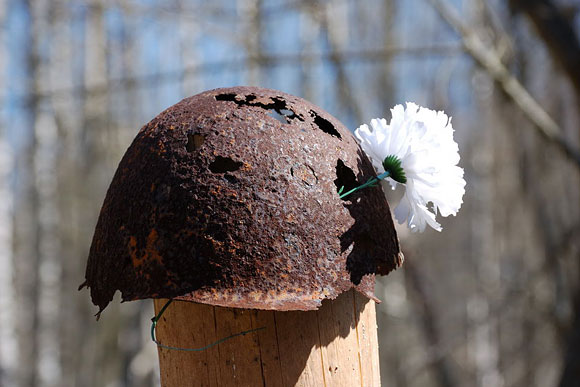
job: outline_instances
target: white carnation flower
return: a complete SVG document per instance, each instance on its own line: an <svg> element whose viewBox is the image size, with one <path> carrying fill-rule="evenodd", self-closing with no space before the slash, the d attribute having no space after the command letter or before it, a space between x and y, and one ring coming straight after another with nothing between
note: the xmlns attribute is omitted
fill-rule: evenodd
<svg viewBox="0 0 580 387"><path fill-rule="evenodd" d="M435 219L437 212L443 216L455 215L461 207L466 183L463 178L464 170L457 165L460 159L457 143L453 140L453 129L450 120L446 114L418 106L409 102L406 109L400 104L391 109L392 118L389 124L383 119L373 119L370 124L371 128L365 124L356 129L355 134L365 152L369 157L378 173L383 173L389 164L385 159L390 156L396 156L404 173L398 182L405 183L406 188L404 196L394 212L396 220L401 224L405 222L412 231L424 231L426 224L441 232L441 226ZM394 190L397 182L389 176L388 180Z"/></svg>

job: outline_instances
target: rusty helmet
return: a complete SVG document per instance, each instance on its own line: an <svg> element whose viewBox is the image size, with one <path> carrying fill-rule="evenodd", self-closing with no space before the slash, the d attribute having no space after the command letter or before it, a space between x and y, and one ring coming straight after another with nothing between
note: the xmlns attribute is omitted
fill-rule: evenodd
<svg viewBox="0 0 580 387"><path fill-rule="evenodd" d="M320 108L300 98L274 90L252 87L236 87L212 90L185 99L161 113L141 129L121 160L105 198L90 249L84 286L89 287L93 303L103 310L119 289L123 301L151 298L173 298L230 307L282 310L311 310L319 307L323 299L332 299L353 287L374 300L374 274L386 274L403 263L389 207L380 187L369 188L343 199L336 193L339 188L352 188L374 176L374 169L350 132L336 119Z"/></svg>

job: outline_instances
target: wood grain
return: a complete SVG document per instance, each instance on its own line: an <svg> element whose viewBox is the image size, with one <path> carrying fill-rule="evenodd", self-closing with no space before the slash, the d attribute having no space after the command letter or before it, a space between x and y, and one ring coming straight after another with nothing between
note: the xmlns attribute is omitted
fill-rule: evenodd
<svg viewBox="0 0 580 387"><path fill-rule="evenodd" d="M354 296L354 302L358 317L357 326L357 331L361 363L361 367L362 385L366 387L380 386L380 371L378 351L378 340L375 303L369 300L365 297L357 292L353 292Z"/></svg>
<svg viewBox="0 0 580 387"><path fill-rule="evenodd" d="M235 337L202 351L188 352L159 348L161 382L163 387L190 386L266 386L270 387L353 386L375 387L380 385L377 333L374 303L353 290L342 294L335 300L326 300L318 311L303 312L299 311L285 312L250 310L218 307L175 300L166 311L157 326L157 339L165 345L186 348L200 348L237 333L258 328L264 329ZM155 300L155 309L157 314L167 300Z"/></svg>

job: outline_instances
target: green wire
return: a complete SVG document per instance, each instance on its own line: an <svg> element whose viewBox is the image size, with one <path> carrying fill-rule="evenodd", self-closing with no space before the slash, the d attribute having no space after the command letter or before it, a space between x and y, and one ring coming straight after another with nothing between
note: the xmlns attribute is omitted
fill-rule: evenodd
<svg viewBox="0 0 580 387"><path fill-rule="evenodd" d="M158 322L165 311L169 306L172 303L173 299L170 299L162 308L156 316L152 318L151 332L151 336L152 340L157 346L165 349L183 351L192 352L196 352L203 351L237 336L242 336L254 332L266 329L266 327L262 327L244 331L228 336L206 346L199 348L182 348L169 346L162 344L156 339L155 332L156 327Z"/></svg>

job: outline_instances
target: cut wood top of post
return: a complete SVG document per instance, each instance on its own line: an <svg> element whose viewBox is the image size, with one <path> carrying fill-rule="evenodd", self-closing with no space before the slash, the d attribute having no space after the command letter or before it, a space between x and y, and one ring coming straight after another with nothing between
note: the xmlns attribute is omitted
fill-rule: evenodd
<svg viewBox="0 0 580 387"><path fill-rule="evenodd" d="M107 193L96 228L88 259L85 286L90 288L93 303L103 310L119 289L124 301L148 298L173 298L230 307L282 310L313 310L319 307L323 299L332 299L353 287L366 296L374 299L374 274L386 274L403 263L388 204L380 187L371 188L341 200L336 191L342 187L349 189L375 175L374 169L349 131L334 117L308 101L277 91L249 86L208 91L186 99L164 111L141 129L123 157Z"/></svg>

